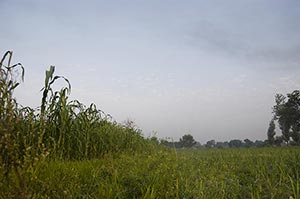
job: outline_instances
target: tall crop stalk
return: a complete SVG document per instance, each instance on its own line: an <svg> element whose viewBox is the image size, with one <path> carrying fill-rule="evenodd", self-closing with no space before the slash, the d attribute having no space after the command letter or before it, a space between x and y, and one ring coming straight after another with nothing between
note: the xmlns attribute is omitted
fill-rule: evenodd
<svg viewBox="0 0 300 199"><path fill-rule="evenodd" d="M1 161L1 165L4 169L4 174L8 180L9 172L13 170L18 179L20 189L25 189L25 185L20 172L20 167L22 167L22 163L24 152L22 148L20 132L18 130L18 125L20 122L20 120L17 109L17 103L13 96L13 90L20 84L15 80L14 71L17 67L21 68L21 74L22 81L24 78L24 70L23 66L19 63L11 65L11 61L13 53L12 51L7 51L4 55L0 62L0 141ZM7 59L7 65L4 64ZM26 191L21 192L25 193Z"/></svg>
<svg viewBox="0 0 300 199"><path fill-rule="evenodd" d="M53 116L51 117L46 118L47 114L56 114L58 115L62 113L56 109L60 108L65 109L65 104L61 104L67 101L67 97L66 93L70 93L71 89L71 86L69 82L65 77L61 76L55 76L53 77L55 69L55 67L50 65L50 69L46 72L45 78L45 82L44 86L41 91L43 91L42 99L41 103L40 120L39 136L38 141L38 146L43 149L43 141L48 139L48 143L49 145L49 135L47 135L48 137L44 138L44 135L46 131L46 127L45 125L46 119L48 119L47 123L50 123L54 121L49 121L49 119L54 119ZM57 92L53 93L53 91L51 87L54 82L58 79L60 79L60 78L64 79L67 83L68 87L64 88L59 92ZM59 135L59 143L54 143L55 145L55 150L57 144L60 145L64 131L60 131L61 135ZM59 99L58 103L57 99ZM61 108L60 106L56 105L61 105ZM65 120L60 120L63 121Z"/></svg>

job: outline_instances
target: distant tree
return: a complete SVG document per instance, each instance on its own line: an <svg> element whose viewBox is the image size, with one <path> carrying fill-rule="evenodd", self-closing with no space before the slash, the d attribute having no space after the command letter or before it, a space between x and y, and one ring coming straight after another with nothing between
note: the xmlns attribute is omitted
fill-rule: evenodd
<svg viewBox="0 0 300 199"><path fill-rule="evenodd" d="M193 148L200 149L204 147L202 146L201 143L196 141L196 142L193 146Z"/></svg>
<svg viewBox="0 0 300 199"><path fill-rule="evenodd" d="M190 147L183 146L183 144L179 141L180 142L176 141L178 142L173 142L173 147L177 148L181 148L186 147L184 148L188 148Z"/></svg>
<svg viewBox="0 0 300 199"><path fill-rule="evenodd" d="M248 148L251 147L252 147L254 146L254 142L249 139L245 139L244 142L244 146Z"/></svg>
<svg viewBox="0 0 300 199"><path fill-rule="evenodd" d="M257 140L254 142L254 146L257 147L264 147L265 146L265 142L261 140Z"/></svg>
<svg viewBox="0 0 300 199"><path fill-rule="evenodd" d="M227 141L223 142L224 149L225 148L229 148L229 143L230 142Z"/></svg>
<svg viewBox="0 0 300 199"><path fill-rule="evenodd" d="M229 146L227 140L226 142L216 142L215 147L221 149L230 147Z"/></svg>
<svg viewBox="0 0 300 199"><path fill-rule="evenodd" d="M215 140L209 140L208 142L207 140L205 147L208 148L214 148L216 144Z"/></svg>
<svg viewBox="0 0 300 199"><path fill-rule="evenodd" d="M268 144L273 145L274 145L275 139L274 137L276 133L275 130L275 124L273 119L272 119L269 124L269 127L267 132L268 140Z"/></svg>
<svg viewBox="0 0 300 199"><path fill-rule="evenodd" d="M234 148L238 148L243 146L243 144L241 140L235 139L230 141L229 142L229 147Z"/></svg>
<svg viewBox="0 0 300 199"><path fill-rule="evenodd" d="M188 134L184 135L183 135L179 142L181 146L187 148L191 148L194 144L195 146L196 142L193 137L192 135Z"/></svg>

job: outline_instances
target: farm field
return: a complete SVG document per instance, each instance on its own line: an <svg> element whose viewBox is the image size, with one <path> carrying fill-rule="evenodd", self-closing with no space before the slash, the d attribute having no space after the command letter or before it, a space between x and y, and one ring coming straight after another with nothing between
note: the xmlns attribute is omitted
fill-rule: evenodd
<svg viewBox="0 0 300 199"><path fill-rule="evenodd" d="M71 85L66 77L54 75L55 67L51 66L46 72L44 86L42 90L41 104L38 108L25 107L18 103L13 96L13 91L17 88L24 76L24 68L20 63L11 65L12 52L7 51L0 62L0 198L108 198L129 199L133 198L158 199L245 199L300 199L300 147L263 147L216 149L179 149L167 147L155 137L144 137L141 130L130 120L122 124L117 122L109 115L98 109L94 103L87 106L76 100L69 101ZM57 79L62 79L66 85L59 90L54 90L52 86Z"/></svg>
<svg viewBox="0 0 300 199"><path fill-rule="evenodd" d="M30 198L188 198L201 198L205 199L222 198L251 198L255 199L272 198L285 199L294 198L300 198L300 148L263 148L241 149L181 150L177 151L173 150L158 149L152 152L138 153L127 153L116 155L107 155L101 159L78 161L44 161L30 171L26 173L26 192ZM0 189L1 193L1 198L16 197L13 186L8 187L1 179ZM10 176L12 181L17 180L15 176Z"/></svg>

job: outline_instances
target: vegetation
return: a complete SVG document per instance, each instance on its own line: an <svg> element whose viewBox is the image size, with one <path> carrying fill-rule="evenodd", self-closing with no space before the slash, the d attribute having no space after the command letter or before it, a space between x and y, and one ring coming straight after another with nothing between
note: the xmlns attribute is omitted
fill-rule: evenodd
<svg viewBox="0 0 300 199"><path fill-rule="evenodd" d="M52 161L42 163L35 169L27 183L27 196L33 198L129 198L184 198L207 199L224 198L233 199L241 198L264 199L288 199L300 197L300 154L298 148L252 148L248 149L225 149L203 150L182 150L178 151L166 150L158 150L152 153L121 154L117 157L108 154L100 159L77 161ZM12 187L8 187L2 180L0 186L2 198L15 197ZM16 178L11 178L12 184Z"/></svg>
<svg viewBox="0 0 300 199"><path fill-rule="evenodd" d="M165 139L160 140L160 143L165 146L172 148L174 147L177 148L189 148L196 147L197 143L194 139L192 135L190 134L186 134L182 136L178 142L176 141L171 141L171 142Z"/></svg>
<svg viewBox="0 0 300 199"><path fill-rule="evenodd" d="M151 149L151 142L143 138L141 131L130 122L124 125L122 125L112 120L111 116L96 108L94 103L87 107L78 101L69 101L68 98L71 90L71 86L68 80L62 76L54 76L55 69L52 65L48 71L46 71L45 82L42 92L41 106L35 109L21 106L13 97L13 92L19 84L18 79L18 72L21 72L21 80L24 76L24 68L20 63L12 65L11 63L12 55L12 51L7 51L0 62L0 149L1 153L0 160L0 170L7 185L15 190L13 196L21 195L24 199L27 194L28 178L27 172L34 172L40 162L47 160L80 160L96 158L100 158L109 153L118 154L118 153L143 151ZM63 79L67 85L58 91L52 89L52 85L59 79ZM14 185L11 181L12 175L17 178Z"/></svg>
<svg viewBox="0 0 300 199"><path fill-rule="evenodd" d="M268 132L268 140L270 144L283 145L281 144L290 145L295 145L300 146L300 90L296 90L291 93L287 94L287 97L281 94L277 94L275 97L275 101L276 103L273 109L274 116L270 123L270 126ZM277 137L274 139L275 132L275 128L274 119L278 122L282 135Z"/></svg>
<svg viewBox="0 0 300 199"><path fill-rule="evenodd" d="M212 140L207 141L206 144L201 145L201 143L195 141L192 135L188 134L185 135L181 137L179 141L169 141L164 139L160 141L161 144L168 147L172 148L181 149L189 148L198 149L209 148L207 149L216 148L220 149L225 148L242 148L257 147L261 147L268 146L268 143L265 141L257 140L254 142L248 139L243 140L245 141L235 139L228 141L223 142Z"/></svg>
<svg viewBox="0 0 300 199"><path fill-rule="evenodd" d="M256 199L275 198L300 198L300 150L296 147L236 149L193 150L187 148L194 148L198 145L191 134L184 135L178 142L159 141L156 137L144 138L140 130L130 121L120 124L113 120L111 116L96 108L94 104L86 106L76 100L69 101L71 85L67 78L54 75L55 69L52 65L46 73L44 85L42 89L41 105L37 108L25 107L17 103L13 96L13 92L24 78L24 68L20 63L11 64L12 52L8 51L1 60L0 65L0 198L149 198L201 198L205 199L216 198L251 198ZM296 142L299 119L295 116L291 117L288 113L297 113L295 108L299 98L297 93L292 94L287 102L280 97L275 109L276 116L273 120L278 120L286 136L290 136ZM265 142L247 140L234 140L222 143L212 140L207 142L206 148L231 148L259 146ZM53 90L53 85L59 79L63 80L67 85L59 90ZM282 140L290 144L290 140L283 136ZM177 145L186 150L176 150ZM271 126L270 137L274 137ZM274 143L279 141L275 138Z"/></svg>
<svg viewBox="0 0 300 199"><path fill-rule="evenodd" d="M272 121L271 119L267 133L268 138L268 142L270 145L274 145L275 144L275 140L274 137L276 134L275 129L276 127L273 119Z"/></svg>

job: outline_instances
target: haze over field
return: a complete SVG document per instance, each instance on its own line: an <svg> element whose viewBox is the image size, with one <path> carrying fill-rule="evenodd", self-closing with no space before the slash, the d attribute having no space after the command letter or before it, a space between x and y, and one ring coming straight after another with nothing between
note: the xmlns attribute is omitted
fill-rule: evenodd
<svg viewBox="0 0 300 199"><path fill-rule="evenodd" d="M102 110L111 114L118 121L124 121L128 118L134 120L147 136L156 131L158 137L171 137L177 139L186 133L191 133L197 141L203 142L210 139L225 140L236 138L265 139L276 93L287 93L300 88L300 0L252 0L170 1L78 1L0 0L0 53L10 50L14 51L13 61L22 63L26 67L25 82L15 93L20 103L36 107L40 102L40 90L43 85L45 71L51 65L56 65L56 74L63 75L69 79L72 85L72 97L88 104L93 102Z"/></svg>

